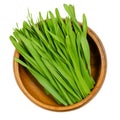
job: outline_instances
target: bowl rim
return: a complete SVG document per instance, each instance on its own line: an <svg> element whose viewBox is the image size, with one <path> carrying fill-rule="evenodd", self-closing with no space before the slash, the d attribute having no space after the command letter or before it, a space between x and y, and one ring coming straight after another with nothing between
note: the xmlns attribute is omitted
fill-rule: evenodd
<svg viewBox="0 0 120 120"><path fill-rule="evenodd" d="M102 86L103 82L104 82L107 70L107 58L105 50L103 45L100 39L96 33L89 27L88 26L88 31L87 33L92 39L96 45L100 54L101 64L100 74L98 78L98 81L93 89L89 95L81 101L72 105L66 106L53 106L45 104L39 101L32 96L27 90L24 86L20 78L19 70L19 66L17 62L13 60L13 70L16 81L19 87L26 96L34 103L40 107L41 107L48 110L55 111L68 111L76 109L80 107L81 107L86 104L96 96L96 95L99 91ZM18 51L16 50L15 49L13 58L15 57L19 57L20 55ZM79 23L80 25L82 24L80 23Z"/></svg>

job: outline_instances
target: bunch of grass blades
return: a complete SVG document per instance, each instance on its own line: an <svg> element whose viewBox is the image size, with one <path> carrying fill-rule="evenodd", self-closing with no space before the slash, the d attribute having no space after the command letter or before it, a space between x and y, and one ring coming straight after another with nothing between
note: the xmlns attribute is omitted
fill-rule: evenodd
<svg viewBox="0 0 120 120"><path fill-rule="evenodd" d="M23 26L20 30L18 27L14 29L13 33L10 37L11 42L18 51L23 58L24 59L16 58L15 57L15 61L16 61L27 69L44 88L46 93L52 95L55 100L59 104L67 106L67 105L71 105L80 101L90 94L91 90L94 86L95 82L91 75L90 66L90 50L89 45L87 39L87 21L84 13L83 15L82 26L79 25L76 18L75 14L75 10L73 5L68 5L64 4L64 7L68 14L68 15L64 20L60 15L59 11L56 7L55 11L55 15L50 11L48 11L46 19L44 20L41 14L42 13L39 13L39 17L37 23L34 23L32 16L29 12L28 15L28 21L23 21Z"/></svg>

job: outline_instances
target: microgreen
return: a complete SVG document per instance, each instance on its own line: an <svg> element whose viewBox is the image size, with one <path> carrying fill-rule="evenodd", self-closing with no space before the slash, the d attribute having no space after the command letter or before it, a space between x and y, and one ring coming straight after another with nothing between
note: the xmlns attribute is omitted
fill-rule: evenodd
<svg viewBox="0 0 120 120"><path fill-rule="evenodd" d="M80 101L90 94L91 91L94 86L95 82L91 75L90 56L90 51L89 44L87 38L87 19L85 15L86 14L83 14L82 25L80 26L77 20L75 12L75 9L73 5L70 5L64 4L64 7L68 15L65 19L62 18L58 9L56 7L55 11L55 15L50 11L47 12L47 15L45 21L40 12L39 13L38 22L34 23L32 16L32 15L28 10L28 21L23 21L23 27L21 28L16 27L13 32L13 35L10 36L10 39L13 45L23 58L24 59L16 58L14 60L26 68L44 88L46 94L51 94L58 104L67 105L71 105Z"/></svg>

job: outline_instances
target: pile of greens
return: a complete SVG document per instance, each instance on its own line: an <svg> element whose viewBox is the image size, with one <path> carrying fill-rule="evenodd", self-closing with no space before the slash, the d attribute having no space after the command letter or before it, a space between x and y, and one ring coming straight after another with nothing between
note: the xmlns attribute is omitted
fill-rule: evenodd
<svg viewBox="0 0 120 120"><path fill-rule="evenodd" d="M85 14L83 14L82 26L79 25L76 18L75 14L75 10L73 5L68 5L64 4L64 7L68 14L68 15L64 20L60 15L59 11L56 7L55 11L55 15L50 11L47 12L47 16L45 20L43 18L41 14L42 13L39 13L39 17L36 23L33 20L32 16L29 12L28 15L28 20L23 22L23 27L21 28L16 27L13 32L13 35L10 36L10 39L15 48L17 49L20 54L24 59L22 60L19 58L15 58L15 62L16 61L27 69L36 79L44 88L46 93L52 95L55 100L56 100L58 104L67 105L71 105L80 101L90 94L91 90L94 86L95 82L91 75L90 60L90 50L89 45L87 39L87 22Z"/></svg>

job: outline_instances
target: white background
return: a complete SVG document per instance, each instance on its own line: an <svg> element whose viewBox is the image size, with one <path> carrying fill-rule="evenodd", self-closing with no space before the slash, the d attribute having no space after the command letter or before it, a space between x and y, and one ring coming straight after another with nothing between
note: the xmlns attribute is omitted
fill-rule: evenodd
<svg viewBox="0 0 120 120"><path fill-rule="evenodd" d="M120 68L120 27L120 5L119 0L4 0L0 2L0 120L21 120L25 119L30 120L43 120L41 119L48 120L86 120L90 119L91 120L101 120L105 119L116 120L120 120ZM63 3L72 4L75 6L76 13L77 15L78 21L81 21L81 17L84 12L87 17L88 22L88 26L92 28L97 34L100 38L104 46L106 51L108 64L106 77L103 85L101 89L95 98L83 107L73 111L65 112L54 112L46 110L37 106L28 99L21 91L16 83L13 72L13 58L14 48L10 42L9 37L12 33L13 29L16 25L16 21L20 25L22 24L23 20L25 20L27 16L27 9L29 9L33 15L34 18L36 19L39 11L41 11L44 17L49 9L53 12L56 7L58 8L62 16L65 17L66 13L63 7Z"/></svg>

